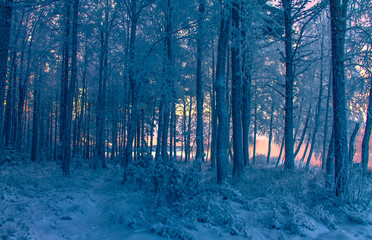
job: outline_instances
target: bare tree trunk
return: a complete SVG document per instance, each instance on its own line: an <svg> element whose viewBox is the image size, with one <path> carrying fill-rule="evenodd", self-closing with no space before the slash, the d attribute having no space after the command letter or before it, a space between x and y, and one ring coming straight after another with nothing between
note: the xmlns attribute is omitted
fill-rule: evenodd
<svg viewBox="0 0 372 240"><path fill-rule="evenodd" d="M254 143L253 149L252 164L255 165L256 163L256 154L257 138L257 102L255 99L254 119L254 141L253 139ZM255 97L257 97L256 94L256 90L255 93Z"/></svg>
<svg viewBox="0 0 372 240"><path fill-rule="evenodd" d="M328 92L326 108L325 124L324 129L324 136L323 145L322 162L322 169L324 169L326 165L326 151L328 132L328 125L329 107L331 95L331 91L332 77L332 73L330 73L329 80L328 88Z"/></svg>
<svg viewBox="0 0 372 240"><path fill-rule="evenodd" d="M79 0L74 0L73 5L72 33L72 43L71 66L71 80L68 87L67 98L67 103L66 101L67 108L66 117L65 132L63 142L64 140L63 147L64 145L63 152L63 158L62 160L63 172L66 177L70 175L69 171L71 159L71 134L72 122L73 102L73 98L75 94L75 88L77 80L77 30L78 14Z"/></svg>
<svg viewBox="0 0 372 240"><path fill-rule="evenodd" d="M158 123L157 140L156 152L155 159L157 160L160 156L161 143L163 128L163 113L164 97L162 96L159 102L159 112Z"/></svg>
<svg viewBox="0 0 372 240"><path fill-rule="evenodd" d="M189 111L189 115L187 129L188 129L187 133L186 150L187 151L186 160L189 161L191 160L191 128L192 110L192 98L191 93L190 91L190 96Z"/></svg>
<svg viewBox="0 0 372 240"><path fill-rule="evenodd" d="M150 137L150 147L149 151L152 156L153 146L153 140L154 126L155 122L156 110L156 103L154 100L153 108L153 112L151 120Z"/></svg>
<svg viewBox="0 0 372 240"><path fill-rule="evenodd" d="M31 161L35 162L38 158L38 154L39 148L38 149L39 131L39 115L40 111L39 110L40 98L40 94L38 91L38 86L35 86L33 97L34 97L33 115L32 132L32 142L31 157Z"/></svg>
<svg viewBox="0 0 372 240"><path fill-rule="evenodd" d="M217 63L216 72L216 82L215 86L216 92L216 107L218 122L217 150L216 156L217 158L217 182L220 184L227 180L228 172L228 159L227 152L229 145L229 136L228 113L226 103L225 93L226 89L226 76L225 72L226 64L226 56L228 40L230 22L229 21L229 16L225 16L226 12L230 14L230 6L227 4L223 4L221 11L222 16L221 21L220 33L218 41Z"/></svg>
<svg viewBox="0 0 372 240"><path fill-rule="evenodd" d="M249 152L249 136L251 112L251 101L252 95L251 97L252 74L252 61L253 59L252 42L249 36L248 38L244 29L243 31L243 40L242 42L246 45L243 45L245 50L243 52L242 71L244 75L243 82L243 107L242 111L243 133L243 148L244 163L247 167L250 165ZM247 24L246 28L250 28L252 25L252 21L250 17L249 17L248 21L243 21L242 24L245 23Z"/></svg>
<svg viewBox="0 0 372 240"><path fill-rule="evenodd" d="M214 50L213 48L212 55L212 80L213 84L211 90L211 99L212 119L212 132L211 147L210 152L211 150L210 162L211 160L211 165L214 169L216 162L216 156L217 146L216 142L217 138L217 119L215 93L215 57Z"/></svg>
<svg viewBox="0 0 372 240"><path fill-rule="evenodd" d="M172 13L173 9L171 5L171 0L167 0L167 11L165 15L166 17L166 34L165 42L167 50L167 69L168 73L167 80L167 85L170 86L170 92L174 93L172 76L173 68L172 43ZM174 101L174 97L173 93L170 98L169 95L171 94L165 94L166 98L165 99L164 109L163 124L162 142L161 151L162 159L166 161L169 157L168 152L168 135L170 116L170 110L171 112L170 105Z"/></svg>
<svg viewBox="0 0 372 240"><path fill-rule="evenodd" d="M330 0L331 26L332 52L332 63L333 95L334 128L335 150L335 178L336 196L340 196L347 193L346 186L349 178L348 174L350 165L348 157L347 128L347 118L346 95L346 84L344 60L345 56L344 48L346 27L347 16L348 0Z"/></svg>
<svg viewBox="0 0 372 240"><path fill-rule="evenodd" d="M137 23L139 12L137 12L137 2L133 0L131 7L132 8L127 10L131 12L131 19L129 47L129 57L130 61L129 72L129 78L132 96L131 101L131 106L132 106L128 122L127 133L127 144L125 149L124 164L124 174L122 182L124 184L127 179L127 166L132 162L133 142L138 112L137 105L137 100L139 89L140 83L135 79L133 67L134 67L135 51L134 46L135 48L136 35L137 27Z"/></svg>
<svg viewBox="0 0 372 240"><path fill-rule="evenodd" d="M285 164L285 168L290 170L294 169L294 156L293 152L294 148L293 127L293 100L294 96L293 89L294 84L293 61L293 51L292 30L292 26L293 22L291 14L292 10L292 0L283 0L282 2L284 10L285 30L285 57L286 73L285 96Z"/></svg>
<svg viewBox="0 0 372 240"><path fill-rule="evenodd" d="M242 100L243 96L242 91L241 67L240 44L241 41L239 32L240 28L240 18L239 9L240 7L237 1L232 1L232 27L235 29L232 32L232 38L236 40L236 45L231 47L231 60L232 82L232 111L233 133L233 148L234 152L233 171L233 177L239 177L243 174L244 162L243 150L242 135Z"/></svg>
<svg viewBox="0 0 372 240"><path fill-rule="evenodd" d="M271 150L272 140L273 125L274 111L274 102L272 99L271 111L270 118L269 135L268 151L267 158L267 163L271 162L270 161Z"/></svg>
<svg viewBox="0 0 372 240"><path fill-rule="evenodd" d="M65 29L63 45L63 51L62 72L62 76L61 99L61 109L60 118L61 116L60 125L60 139L61 146L59 156L62 162L62 171L64 176L69 176L69 157L66 155L65 148L67 149L66 142L66 136L68 133L66 132L67 128L68 108L68 97L69 61L69 49L70 27L70 0L64 0L65 14Z"/></svg>
<svg viewBox="0 0 372 240"><path fill-rule="evenodd" d="M198 36L197 41L197 58L196 81L196 94L197 116L196 139L196 159L204 160L204 148L203 127L203 87L201 63L202 63L202 47L203 25L203 20L205 8L204 4L204 0L199 0Z"/></svg>
<svg viewBox="0 0 372 240"><path fill-rule="evenodd" d="M0 3L0 38L1 42L0 47L0 149L3 145L3 114L4 110L5 90L6 84L7 68L8 58L9 42L11 26L12 12L12 6L13 0L5 0Z"/></svg>

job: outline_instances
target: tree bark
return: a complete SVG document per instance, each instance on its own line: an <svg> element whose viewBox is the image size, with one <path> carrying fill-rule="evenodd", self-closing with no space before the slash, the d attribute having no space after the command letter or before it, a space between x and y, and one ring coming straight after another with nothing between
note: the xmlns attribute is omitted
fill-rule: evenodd
<svg viewBox="0 0 372 240"><path fill-rule="evenodd" d="M345 60L345 54L344 50L346 26L347 14L348 0L330 0L331 25L332 57L332 68L333 90L334 133L335 145L335 184L336 196L340 196L347 193L346 186L349 178L348 174L350 166L348 156L347 129L347 118L346 95L346 84L344 60Z"/></svg>
<svg viewBox="0 0 372 240"><path fill-rule="evenodd" d="M217 149L216 157L217 163L217 183L221 184L222 183L227 180L228 162L227 149L228 151L229 144L228 131L229 133L228 117L228 113L226 103L225 93L226 89L226 76L225 72L226 64L226 56L228 40L229 28L230 23L229 21L229 17L226 18L225 14L230 12L230 7L226 3L222 5L221 14L221 23L219 36L218 41L217 59L216 74L216 82L215 86L216 92L216 109L218 121Z"/></svg>
<svg viewBox="0 0 372 240"><path fill-rule="evenodd" d="M62 163L62 171L64 176L69 176L70 163L68 155L65 155L67 150L68 146L65 146L67 140L66 135L68 134L67 130L68 126L67 127L68 111L68 102L69 70L69 49L70 27L70 0L64 0L65 14L65 30L63 44L63 51L62 72L62 76L61 99L61 110L60 118L61 116L60 125L60 140L61 146L59 155L61 159Z"/></svg>
<svg viewBox="0 0 372 240"><path fill-rule="evenodd" d="M332 77L332 72L330 72L328 87L328 91L326 107L325 123L324 130L323 148L322 159L322 169L325 169L326 163L326 149L328 133L328 125L329 107L331 95L331 91Z"/></svg>
<svg viewBox="0 0 372 240"><path fill-rule="evenodd" d="M237 40L235 45L231 47L231 60L232 82L232 111L233 133L233 148L234 152L233 161L233 177L239 177L243 174L244 162L243 150L242 135L242 117L241 113L242 109L242 100L243 96L242 91L241 67L240 44L240 35L238 32L240 29L240 18L239 9L240 7L237 1L234 0L232 3L232 27L235 29L232 32L232 36L233 40Z"/></svg>
<svg viewBox="0 0 372 240"><path fill-rule="evenodd" d="M285 62L286 68L285 99L285 164L285 168L292 170L294 169L294 155L293 150L294 150L293 127L293 100L294 96L293 89L294 84L293 61L293 52L292 29L293 22L292 15L292 0L283 0L282 2L284 10L285 30Z"/></svg>
<svg viewBox="0 0 372 240"><path fill-rule="evenodd" d="M5 91L6 83L7 69L8 57L9 43L11 26L12 12L12 6L13 0L5 0L0 3L0 38L1 42L0 47L0 148L3 144L3 113L4 109Z"/></svg>
<svg viewBox="0 0 372 240"><path fill-rule="evenodd" d="M273 131L273 126L274 110L274 102L272 99L271 112L270 117L269 134L268 152L267 157L267 163L271 162L270 161L271 151Z"/></svg>
<svg viewBox="0 0 372 240"><path fill-rule="evenodd" d="M203 25L203 21L204 13L205 9L204 0L199 0L198 32L197 45L197 58L196 81L196 94L197 116L196 139L196 159L204 160L204 147L203 126L203 91L202 68L202 47Z"/></svg>

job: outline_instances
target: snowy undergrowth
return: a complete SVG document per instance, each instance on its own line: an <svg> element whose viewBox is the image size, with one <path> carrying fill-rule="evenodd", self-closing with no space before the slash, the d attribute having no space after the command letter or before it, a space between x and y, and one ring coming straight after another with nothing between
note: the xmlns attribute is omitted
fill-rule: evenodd
<svg viewBox="0 0 372 240"><path fill-rule="evenodd" d="M306 239L314 239L320 232L337 231L338 225L358 223L371 224L367 221L362 221L360 216L370 216L371 210L366 208L357 210L359 205L341 207L335 203L332 192L324 187L324 177L315 171L308 172L300 170L292 172L269 168L248 169L244 178L237 182L232 181L227 184L220 186L214 183L215 175L209 171L201 171L202 167L198 164L186 167L182 164L163 162L142 161L130 167L130 182L135 186L148 192L148 199L153 205L140 218L145 226L156 234L173 239L199 239L200 229L207 229L217 238L226 239L227 236L248 239L288 239L298 237ZM359 217L352 218L350 212Z"/></svg>
<svg viewBox="0 0 372 240"><path fill-rule="evenodd" d="M220 186L215 183L215 170L211 170L207 164L199 163L191 164L146 160L136 161L128 170L128 182L124 186L120 184L123 172L121 168L110 164L107 169L91 170L85 160L73 161L71 178L64 178L61 174L60 167L53 162L32 163L24 158L18 157L0 167L2 191L3 199L0 200L0 239L173 239L199 240L222 239L333 239L328 233L334 233L337 237L349 234L347 239L372 239L371 216L371 209L357 202L341 205L330 190L324 187L324 177L314 169L309 172L298 170L293 172L262 166L245 170L244 178L239 181L232 180Z"/></svg>

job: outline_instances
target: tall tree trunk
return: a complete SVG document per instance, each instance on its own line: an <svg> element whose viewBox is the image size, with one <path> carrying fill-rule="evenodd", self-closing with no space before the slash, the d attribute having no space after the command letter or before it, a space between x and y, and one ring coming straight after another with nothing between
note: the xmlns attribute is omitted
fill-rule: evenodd
<svg viewBox="0 0 372 240"><path fill-rule="evenodd" d="M1 42L0 47L0 148L2 147L3 139L3 115L4 109L5 91L6 83L7 69L8 57L9 43L11 26L12 12L12 6L13 0L5 0L0 3L0 38Z"/></svg>
<svg viewBox="0 0 372 240"><path fill-rule="evenodd" d="M151 120L150 135L150 147L149 151L150 155L152 155L153 147L153 140L154 126L155 122L156 110L156 101L154 101L153 108L153 112Z"/></svg>
<svg viewBox="0 0 372 240"><path fill-rule="evenodd" d="M71 80L68 87L67 98L67 108L65 130L64 141L63 145L64 147L63 151L64 151L62 160L63 172L65 176L69 176L69 171L71 159L71 140L72 120L73 104L73 100L75 93L75 88L77 80L77 32L78 12L79 0L74 0L73 5L72 31L72 41L71 64Z"/></svg>
<svg viewBox="0 0 372 240"><path fill-rule="evenodd" d="M257 138L257 101L255 100L254 117L254 138L253 142L254 144L253 149L252 164L255 165L256 163L256 154ZM257 97L256 92L255 90L255 97Z"/></svg>
<svg viewBox="0 0 372 240"><path fill-rule="evenodd" d="M271 151L272 142L273 128L274 109L274 100L272 100L271 111L270 117L269 134L268 146L267 163L271 162L270 161Z"/></svg>
<svg viewBox="0 0 372 240"><path fill-rule="evenodd" d="M99 60L99 88L97 109L96 116L96 135L97 133L96 142L96 154L95 169L100 161L103 168L106 168L105 149L105 139L104 135L105 129L105 115L106 95L107 77L108 79L107 73L108 69L108 43L109 35L108 6L106 1L104 17L103 29L100 30L100 36L101 50Z"/></svg>
<svg viewBox="0 0 372 240"><path fill-rule="evenodd" d="M186 151L187 151L186 160L189 161L191 160L191 129L192 111L192 98L191 93L190 91L190 95L189 112L188 119L187 132Z"/></svg>
<svg viewBox="0 0 372 240"><path fill-rule="evenodd" d="M66 154L65 149L67 150L68 146L65 146L66 142L66 135L68 134L67 130L68 108L68 92L69 80L68 82L69 76L69 49L70 27L70 0L65 0L64 2L65 20L65 30L63 44L63 49L62 72L62 77L61 98L60 129L60 139L61 146L59 154L60 159L62 162L62 171L64 176L69 176L69 158Z"/></svg>
<svg viewBox="0 0 372 240"><path fill-rule="evenodd" d="M129 68L129 78L131 93L132 93L131 104L132 108L131 109L127 130L127 144L125 150L125 158L124 163L125 167L124 174L122 182L124 184L127 179L127 167L132 161L133 142L138 112L138 106L137 100L140 86L140 82L135 79L134 72L135 48L136 35L139 12L137 12L137 1L135 0L132 3L130 11L131 11L131 24L130 29L129 52L129 61L130 59Z"/></svg>
<svg viewBox="0 0 372 240"><path fill-rule="evenodd" d="M326 165L326 149L328 133L328 125L329 107L331 95L331 91L332 77L332 73L330 72L328 87L328 91L326 107L325 123L324 130L323 148L322 159L322 169L324 169Z"/></svg>
<svg viewBox="0 0 372 240"><path fill-rule="evenodd" d="M335 178L336 196L340 196L344 194L347 194L346 187L348 180L348 174L350 165L348 157L347 128L347 118L346 95L346 87L345 68L344 64L345 54L344 50L346 26L347 16L348 0L330 0L331 26L332 54L332 68L333 90L334 135L335 141Z"/></svg>
<svg viewBox="0 0 372 240"><path fill-rule="evenodd" d="M38 153L39 149L38 144L39 136L39 112L40 94L38 91L38 86L35 86L33 97L34 99L33 114L32 133L32 140L31 157L31 161L35 162L38 158Z"/></svg>
<svg viewBox="0 0 372 240"><path fill-rule="evenodd" d="M177 138L176 140L177 134L177 120L176 109L175 102L173 102L172 112L173 118L173 125L174 123L173 130L173 137L174 145L173 143L174 147L173 149L174 151L174 159L177 160Z"/></svg>
<svg viewBox="0 0 372 240"><path fill-rule="evenodd" d="M216 142L217 136L217 119L215 93L215 57L214 48L212 51L212 80L213 84L211 90L211 99L212 119L212 132L211 147L210 152L211 150L210 162L211 160L211 165L214 169L216 162L216 156L217 146Z"/></svg>
<svg viewBox="0 0 372 240"><path fill-rule="evenodd" d="M369 98L367 112L367 117L366 121L364 134L362 144L362 156L361 160L363 171L364 176L367 176L369 157L369 145L372 127L372 81L372 77L370 77L370 81Z"/></svg>
<svg viewBox="0 0 372 240"><path fill-rule="evenodd" d="M162 96L159 102L159 112L158 123L157 138L157 142L155 158L156 160L160 157L161 143L163 128L163 113L164 97Z"/></svg>
<svg viewBox="0 0 372 240"><path fill-rule="evenodd" d="M243 174L244 162L243 150L242 135L242 117L241 113L242 109L242 97L243 99L242 88L241 70L240 42L241 42L239 30L240 30L240 18L239 9L240 7L237 1L234 0L232 3L232 27L235 29L232 32L232 36L233 40L237 40L236 45L232 46L231 51L231 60L232 82L232 111L233 133L233 148L234 152L233 161L233 177L239 177Z"/></svg>
<svg viewBox="0 0 372 240"><path fill-rule="evenodd" d="M202 47L203 25L203 21L204 13L205 9L204 0L199 0L198 32L197 45L197 58L196 81L196 95L197 115L196 138L196 159L204 160L204 147L203 126L203 92L202 69Z"/></svg>
<svg viewBox="0 0 372 240"><path fill-rule="evenodd" d="M249 134L250 126L251 104L251 99L252 71L252 66L253 54L252 41L250 36L246 37L246 32L247 31L243 30L243 46L244 50L242 55L243 59L242 64L242 70L244 78L243 79L243 106L242 110L243 134L243 149L244 163L246 166L250 166L249 159ZM245 22L247 29L251 28L252 24L252 20L250 16L247 21L242 21L242 26Z"/></svg>
<svg viewBox="0 0 372 240"><path fill-rule="evenodd" d="M168 135L170 116L170 110L171 112L170 106L174 99L173 79L172 78L173 67L172 44L172 13L173 9L171 5L171 0L167 0L167 4L166 21L166 36L165 40L167 51L167 69L168 73L167 80L168 90L169 86L171 91L167 90L173 94L166 94L164 109L163 124L162 142L161 151L162 159L166 161L169 157L168 152Z"/></svg>
<svg viewBox="0 0 372 240"><path fill-rule="evenodd" d="M294 155L293 151L294 149L293 126L293 101L294 97L293 88L294 84L293 61L293 54L292 27L293 23L292 14L292 0L283 0L282 2L284 10L285 30L285 61L286 71L285 96L285 165L284 163L286 169L294 169Z"/></svg>
<svg viewBox="0 0 372 240"><path fill-rule="evenodd" d="M218 121L217 149L216 158L217 156L217 182L220 184L227 180L228 172L228 159L227 152L229 145L229 140L228 135L229 130L228 119L228 110L227 110L225 94L226 88L226 76L225 72L226 66L226 56L228 40L230 22L229 21L229 17L224 15L227 13L230 13L230 8L228 4L223 4L221 11L222 16L221 21L220 31L218 41L217 63L216 70L216 82L215 86L216 92L216 109Z"/></svg>

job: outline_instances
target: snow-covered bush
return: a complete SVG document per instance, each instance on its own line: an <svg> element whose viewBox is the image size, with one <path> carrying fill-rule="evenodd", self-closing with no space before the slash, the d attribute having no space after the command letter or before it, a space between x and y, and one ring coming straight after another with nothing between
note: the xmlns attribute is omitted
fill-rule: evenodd
<svg viewBox="0 0 372 240"><path fill-rule="evenodd" d="M164 161L160 160L155 162L149 159L143 159L136 162L128 168L128 179L132 184L136 184L141 188L152 193L154 197L154 201L158 206L165 204L172 205L176 205L183 202L187 198L192 198L200 189L201 174L200 171L200 164L196 163L185 170L181 169L174 161Z"/></svg>
<svg viewBox="0 0 372 240"><path fill-rule="evenodd" d="M184 240L195 240L193 236L187 231L183 228L179 226L163 224L161 223L157 223L152 227L151 231L156 234L160 236L165 237L169 239Z"/></svg>
<svg viewBox="0 0 372 240"><path fill-rule="evenodd" d="M325 209L323 205L318 205L312 209L312 213L315 218L319 221L323 223L324 225L330 229L334 230L337 229L336 220L335 221L335 216L332 214L326 209Z"/></svg>

